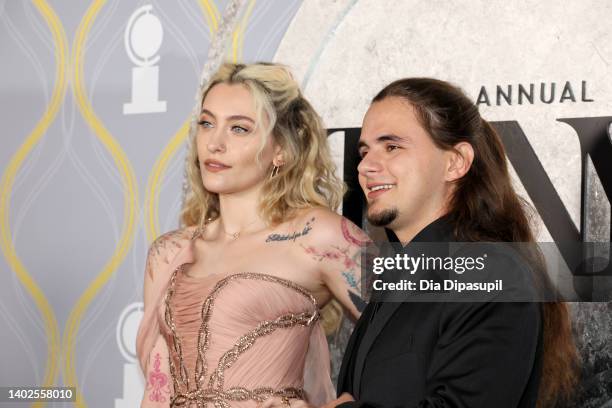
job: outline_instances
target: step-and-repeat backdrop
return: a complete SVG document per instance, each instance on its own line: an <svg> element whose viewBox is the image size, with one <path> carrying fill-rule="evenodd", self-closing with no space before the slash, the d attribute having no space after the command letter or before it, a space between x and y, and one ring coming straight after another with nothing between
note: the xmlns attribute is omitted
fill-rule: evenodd
<svg viewBox="0 0 612 408"><path fill-rule="evenodd" d="M185 150L198 87L221 61L276 61L290 65L309 99L324 118L340 173L351 183L355 139L370 100L387 82L406 76L433 76L460 85L502 133L517 190L536 207L539 240L610 242L610 200L612 196L612 25L612 4L605 0L559 2L551 0L511 2L499 1L255 0L99 1L0 1L0 172L0 323L1 386L62 385L77 387L80 407L131 407L139 405L144 383L136 362L134 340L142 310L141 293L147 246L160 234L176 228L183 197ZM612 401L612 302L612 277L574 277L568 272L558 283L575 300L572 309L585 377L577 407L600 407ZM334 339L334 368L338 361L349 327ZM349 215L359 214L347 199L342 211Z"/></svg>

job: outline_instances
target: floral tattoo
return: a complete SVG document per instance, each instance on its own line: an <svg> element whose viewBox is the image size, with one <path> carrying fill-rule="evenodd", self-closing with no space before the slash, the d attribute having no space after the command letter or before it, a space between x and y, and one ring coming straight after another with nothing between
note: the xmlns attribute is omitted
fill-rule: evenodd
<svg viewBox="0 0 612 408"><path fill-rule="evenodd" d="M171 258L168 256L173 252L182 248L180 241L186 239L185 230L176 230L164 234L157 238L151 245L148 252L146 265L146 269L150 277L153 278L153 270L155 265L161 262L169 265Z"/></svg>
<svg viewBox="0 0 612 408"><path fill-rule="evenodd" d="M346 243L346 247L332 246L331 249L322 250L318 250L312 246L304 247L305 251L318 261L333 261L342 263L342 268L341 275L348 286L348 295L355 308L361 313L364 309L367 303L362 299L361 292L361 282L356 273L361 267L361 259L362 251L356 248L364 249L372 240L362 230L342 216L340 224L343 238Z"/></svg>

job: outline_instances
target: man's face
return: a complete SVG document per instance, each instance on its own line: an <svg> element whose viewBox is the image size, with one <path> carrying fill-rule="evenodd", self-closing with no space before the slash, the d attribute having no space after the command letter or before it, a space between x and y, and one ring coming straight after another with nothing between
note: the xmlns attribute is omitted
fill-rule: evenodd
<svg viewBox="0 0 612 408"><path fill-rule="evenodd" d="M397 97L389 97L371 105L364 118L359 145L359 152L362 159L358 167L359 181L368 202L368 220L375 225L389 227L397 233L407 228L423 227L443 214L450 186L446 179L449 154L435 145L430 137L420 124L411 104Z"/></svg>

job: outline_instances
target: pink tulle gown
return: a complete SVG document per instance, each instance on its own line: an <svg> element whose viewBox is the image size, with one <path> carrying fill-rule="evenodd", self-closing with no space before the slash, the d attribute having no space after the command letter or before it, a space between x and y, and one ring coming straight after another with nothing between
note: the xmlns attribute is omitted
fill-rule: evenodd
<svg viewBox="0 0 612 408"><path fill-rule="evenodd" d="M170 406L193 407L254 407L261 401L271 396L306 399L314 405L320 405L332 399L334 392L330 381L328 345L320 323L316 300L307 290L290 281L271 275L247 271L230 275L213 273L202 277L193 277L188 275L193 256L193 237L190 245L181 251L171 266L163 294L160 298L156 324L147 325L145 316L139 337L139 349L147 352L141 341L150 325L164 336L168 345L170 369L174 392L169 401Z"/></svg>

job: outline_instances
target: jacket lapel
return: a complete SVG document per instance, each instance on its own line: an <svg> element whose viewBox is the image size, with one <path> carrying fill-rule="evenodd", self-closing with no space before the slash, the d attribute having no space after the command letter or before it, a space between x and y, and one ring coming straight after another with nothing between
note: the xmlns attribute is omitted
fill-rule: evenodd
<svg viewBox="0 0 612 408"><path fill-rule="evenodd" d="M354 326L352 333L347 344L342 363L338 376L337 386L338 394L345 391L352 393L353 391L347 389L347 376L353 376L353 372L346 372L350 366L349 362L354 358L357 351L355 346L360 347L356 343L358 336L359 330L367 330L367 323L369 322L372 311L373 303L370 302L363 311L362 314Z"/></svg>
<svg viewBox="0 0 612 408"><path fill-rule="evenodd" d="M362 375L368 353L374 342L391 317L402 303L400 302L383 302L380 307L374 319L365 332L356 354L355 375L353 385L353 390L357 395L353 396L357 399L359 399Z"/></svg>
<svg viewBox="0 0 612 408"><path fill-rule="evenodd" d="M353 386L354 398L359 399L360 395L362 374L364 369L367 356L372 346L377 338L392 316L403 302L392 302L381 299L382 303L372 323L365 327L365 332L360 343L355 351L356 356ZM411 242L415 243L422 242L449 242L454 238L453 225L449 220L449 218L444 216L434 221L427 226L414 237ZM395 253L409 253L414 250L411 246L401 247L399 241L395 235L391 230L386 230L390 242L394 244L393 247ZM343 367L346 371L346 355L343 363ZM353 373L342 373L345 375L350 375Z"/></svg>

